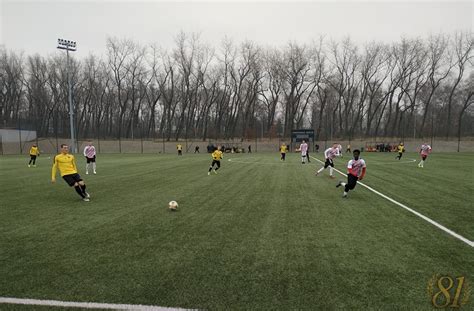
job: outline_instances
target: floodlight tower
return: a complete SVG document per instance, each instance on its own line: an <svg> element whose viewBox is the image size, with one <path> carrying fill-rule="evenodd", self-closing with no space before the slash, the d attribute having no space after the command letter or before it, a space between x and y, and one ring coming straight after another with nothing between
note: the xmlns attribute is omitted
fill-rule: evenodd
<svg viewBox="0 0 474 311"><path fill-rule="evenodd" d="M66 50L67 60L67 69L68 91L69 109L70 121L71 143L71 152L73 153L77 152L75 137L74 122L74 113L72 99L72 86L70 74L69 63L69 51L76 51L76 42L74 41L62 39L58 39L58 44L57 48L59 49Z"/></svg>

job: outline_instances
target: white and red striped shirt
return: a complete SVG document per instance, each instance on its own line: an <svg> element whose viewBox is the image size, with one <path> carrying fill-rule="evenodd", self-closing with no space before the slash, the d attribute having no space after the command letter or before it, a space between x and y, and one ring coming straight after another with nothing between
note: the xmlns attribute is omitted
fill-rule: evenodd
<svg viewBox="0 0 474 311"><path fill-rule="evenodd" d="M94 146L90 145L91 146L86 146L84 149L84 156L86 156L88 158L94 158L96 155L96 151Z"/></svg>
<svg viewBox="0 0 474 311"><path fill-rule="evenodd" d="M332 147L325 150L324 155L326 159L334 159L336 157L341 155L340 152L341 151L337 148L332 148Z"/></svg>
<svg viewBox="0 0 474 311"><path fill-rule="evenodd" d="M364 160L360 158L358 160L352 159L348 162L348 167L347 165L348 171L348 173L354 176L359 177L363 176L365 173L366 164Z"/></svg>
<svg viewBox="0 0 474 311"><path fill-rule="evenodd" d="M307 143L302 143L300 146L301 155L304 156L306 156L308 148L308 147Z"/></svg>
<svg viewBox="0 0 474 311"><path fill-rule="evenodd" d="M430 154L428 153L430 153L432 149L431 146L427 144L423 144L420 151L421 155L425 155L426 156Z"/></svg>

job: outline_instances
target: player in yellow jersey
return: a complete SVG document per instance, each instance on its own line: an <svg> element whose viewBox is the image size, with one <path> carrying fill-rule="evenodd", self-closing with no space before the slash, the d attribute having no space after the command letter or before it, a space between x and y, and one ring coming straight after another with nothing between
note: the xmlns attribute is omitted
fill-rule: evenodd
<svg viewBox="0 0 474 311"><path fill-rule="evenodd" d="M286 154L288 150L286 144L284 143L282 143L280 147L280 152L281 156L280 160L283 161L285 161Z"/></svg>
<svg viewBox="0 0 474 311"><path fill-rule="evenodd" d="M182 148L183 148L181 144L177 144L177 147L178 155L182 155Z"/></svg>
<svg viewBox="0 0 474 311"><path fill-rule="evenodd" d="M53 163L52 172L52 183L56 183L56 173L58 168L63 179L67 182L69 186L74 187L76 191L81 197L85 202L89 201L90 195L86 191L86 186L84 182L78 173L76 165L74 156L71 154L69 154L69 146L65 144L61 144L61 153L55 156Z"/></svg>
<svg viewBox="0 0 474 311"><path fill-rule="evenodd" d="M221 146L217 146L217 149L215 149L211 156L213 160L210 167L209 168L208 174L209 176L212 169L214 173L217 174L217 171L220 167L220 161L223 157L223 153L221 150ZM213 170L215 164L217 167L214 169Z"/></svg>
<svg viewBox="0 0 474 311"><path fill-rule="evenodd" d="M37 148L36 143L35 145L34 143L29 152L30 156L30 160L28 166L29 167L31 167L32 164L34 168L35 166L36 168L36 164L35 164L37 156L41 155L40 154L38 147Z"/></svg>
<svg viewBox="0 0 474 311"><path fill-rule="evenodd" d="M398 158L398 160L401 160L401 158L404 152L405 152L405 148L403 143L399 142L401 143L397 146L398 155L399 154L396 158Z"/></svg>

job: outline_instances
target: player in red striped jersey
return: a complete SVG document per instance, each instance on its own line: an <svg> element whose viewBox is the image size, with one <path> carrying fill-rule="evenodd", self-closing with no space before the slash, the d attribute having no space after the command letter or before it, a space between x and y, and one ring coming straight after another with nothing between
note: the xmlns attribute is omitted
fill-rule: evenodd
<svg viewBox="0 0 474 311"><path fill-rule="evenodd" d="M93 173L94 174L96 174L96 150L92 143L92 141L89 141L87 146L84 149L83 153L86 158L86 174L89 174L89 169L90 163L92 163Z"/></svg>
<svg viewBox="0 0 474 311"><path fill-rule="evenodd" d="M329 174L331 178L335 178L333 175L333 171L334 165L333 160L335 157L342 156L341 149L340 149L338 144L334 143L332 147L325 150L324 154L325 158L325 162L324 166L319 169L315 174L316 176L320 174L323 170L329 167L330 172Z"/></svg>
<svg viewBox="0 0 474 311"><path fill-rule="evenodd" d="M356 149L353 152L353 158L348 163L348 175L347 173L348 178L347 183L341 181L335 186L338 187L343 186L345 187L343 195L343 199L347 197L349 190L353 190L356 185L358 180L362 180L364 178L366 171L366 164L364 160L360 158L360 151Z"/></svg>
<svg viewBox="0 0 474 311"><path fill-rule="evenodd" d="M422 168L424 167L424 163L426 159L431 152L432 150L431 146L427 143L425 143L421 146L420 150L421 160L418 165L418 167Z"/></svg>

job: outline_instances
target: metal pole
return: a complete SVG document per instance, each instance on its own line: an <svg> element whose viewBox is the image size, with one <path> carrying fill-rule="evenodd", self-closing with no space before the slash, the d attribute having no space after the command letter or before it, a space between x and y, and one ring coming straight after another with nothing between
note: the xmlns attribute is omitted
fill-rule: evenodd
<svg viewBox="0 0 474 311"><path fill-rule="evenodd" d="M162 152L164 155L165 151L165 137L164 132L164 128L163 126L162 133Z"/></svg>
<svg viewBox="0 0 474 311"><path fill-rule="evenodd" d="M19 141L20 154L22 154L22 149L23 151L22 144L22 139L21 134L22 136L21 129L21 117L19 117L18 120Z"/></svg>
<svg viewBox="0 0 474 311"><path fill-rule="evenodd" d="M70 121L71 141L71 152L76 154L77 150L75 141L74 122L74 115L72 99L72 89L69 65L69 49L66 49L67 55L67 69L68 89L69 107Z"/></svg>
<svg viewBox="0 0 474 311"><path fill-rule="evenodd" d="M433 147L433 143L434 129L434 110L432 107L431 118L431 147Z"/></svg>
<svg viewBox="0 0 474 311"><path fill-rule="evenodd" d="M255 144L256 144L255 148L255 152L259 151L258 150L258 129L256 125L255 126L255 132L256 130L255 135Z"/></svg>
<svg viewBox="0 0 474 311"><path fill-rule="evenodd" d="M413 139L416 139L416 112L414 112L414 126Z"/></svg>

